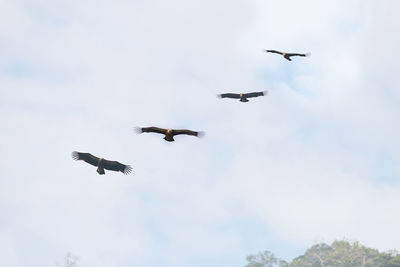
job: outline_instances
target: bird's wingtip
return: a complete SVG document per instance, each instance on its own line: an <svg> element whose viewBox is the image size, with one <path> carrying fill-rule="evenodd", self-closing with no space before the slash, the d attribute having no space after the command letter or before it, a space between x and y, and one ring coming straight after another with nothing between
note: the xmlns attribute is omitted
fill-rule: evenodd
<svg viewBox="0 0 400 267"><path fill-rule="evenodd" d="M138 134L139 134L143 132L141 127L136 126L132 129Z"/></svg>
<svg viewBox="0 0 400 267"><path fill-rule="evenodd" d="M197 133L197 137L201 138L205 136L205 132L204 131L200 131L198 132Z"/></svg>
<svg viewBox="0 0 400 267"><path fill-rule="evenodd" d="M79 159L79 155L77 151L73 151L71 154L71 155L74 160L78 160Z"/></svg>
<svg viewBox="0 0 400 267"><path fill-rule="evenodd" d="M132 171L133 169L130 165L126 165L123 172L125 175L129 175Z"/></svg>

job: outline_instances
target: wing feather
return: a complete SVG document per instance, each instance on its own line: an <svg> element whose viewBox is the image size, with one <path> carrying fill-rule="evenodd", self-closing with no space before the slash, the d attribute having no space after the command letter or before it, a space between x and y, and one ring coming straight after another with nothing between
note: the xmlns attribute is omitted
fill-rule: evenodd
<svg viewBox="0 0 400 267"><path fill-rule="evenodd" d="M218 97L221 98L229 98L240 99L240 94L230 93L227 93L223 94L219 94Z"/></svg>
<svg viewBox="0 0 400 267"><path fill-rule="evenodd" d="M265 52L274 53L281 54L282 56L283 53L279 51L275 50L265 50Z"/></svg>
<svg viewBox="0 0 400 267"><path fill-rule="evenodd" d="M142 128L138 127L136 128L139 133L147 133L151 132L155 133L166 134L167 130L162 128L154 127L146 127Z"/></svg>
<svg viewBox="0 0 400 267"><path fill-rule="evenodd" d="M114 171L119 171L125 174L125 175L129 174L132 170L132 168L131 166L120 163L117 161L104 160L103 163L103 168Z"/></svg>
<svg viewBox="0 0 400 267"><path fill-rule="evenodd" d="M261 92L257 92L247 93L243 95L245 98L249 98L263 96L267 94L267 91L263 91Z"/></svg>
<svg viewBox="0 0 400 267"><path fill-rule="evenodd" d="M306 57L307 55L308 54L296 53L287 53L286 55L289 57L295 56L299 56Z"/></svg>
<svg viewBox="0 0 400 267"><path fill-rule="evenodd" d="M198 131L200 132L194 131L193 131L185 129L174 129L173 131L173 135L180 135L184 134L193 136L202 137L204 134L204 132Z"/></svg>
<svg viewBox="0 0 400 267"><path fill-rule="evenodd" d="M73 154L72 155L73 159L78 160L83 160L88 163L94 166L98 166L99 158L96 157L89 153L84 153L75 151L71 153Z"/></svg>

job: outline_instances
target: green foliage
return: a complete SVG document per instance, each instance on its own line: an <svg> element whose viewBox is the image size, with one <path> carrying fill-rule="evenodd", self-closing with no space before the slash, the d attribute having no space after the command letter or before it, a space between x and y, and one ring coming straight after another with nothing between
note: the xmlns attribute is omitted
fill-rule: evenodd
<svg viewBox="0 0 400 267"><path fill-rule="evenodd" d="M289 264L285 261L281 259L276 258L272 253L268 251L264 251L259 253L255 255L250 255L246 258L248 262L249 263L245 266L248 267L289 267Z"/></svg>
<svg viewBox="0 0 400 267"><path fill-rule="evenodd" d="M256 255L251 255L246 258L249 263L245 267L327 267L400 267L400 254L396 251L382 252L381 254L378 250L365 247L357 242L335 241L330 245L323 243L317 244L306 250L304 254L294 259L290 264L282 260L275 257L271 252L265 251Z"/></svg>

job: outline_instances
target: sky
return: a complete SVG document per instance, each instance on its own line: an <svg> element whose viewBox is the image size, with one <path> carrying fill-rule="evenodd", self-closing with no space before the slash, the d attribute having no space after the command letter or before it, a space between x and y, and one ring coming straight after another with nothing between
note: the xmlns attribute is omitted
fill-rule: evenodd
<svg viewBox="0 0 400 267"><path fill-rule="evenodd" d="M333 0L275 1L270 0L204 1L152 0L148 1L104 0L94 1L0 0L0 125L1 141L0 168L0 257L4 266L17 267L56 266L69 251L79 258L77 266L119 267L132 266L198 267L245 266L247 256L267 249L288 262L317 242L331 242L336 239L356 241L382 251L400 248L400 216L397 211L400 203L400 121L400 83L397 76L400 72L396 51L400 45L398 13L400 1ZM131 165L134 172L129 176L109 171L100 177L93 166L72 160L71 152L77 150ZM178 136L175 143L167 143L157 134L134 134L135 126L153 126L206 131L205 138ZM267 90L269 94L246 103L216 97L218 93L259 91ZM274 49L291 52L310 52L311 56L287 61L278 55L264 53L262 49Z"/></svg>

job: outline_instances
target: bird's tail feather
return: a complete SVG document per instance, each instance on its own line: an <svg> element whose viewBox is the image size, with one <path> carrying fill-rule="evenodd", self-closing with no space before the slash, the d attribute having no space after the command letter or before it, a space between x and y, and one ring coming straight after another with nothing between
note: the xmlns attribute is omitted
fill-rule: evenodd
<svg viewBox="0 0 400 267"><path fill-rule="evenodd" d="M103 168L98 168L97 171L100 175L104 175L105 173L105 172Z"/></svg>

